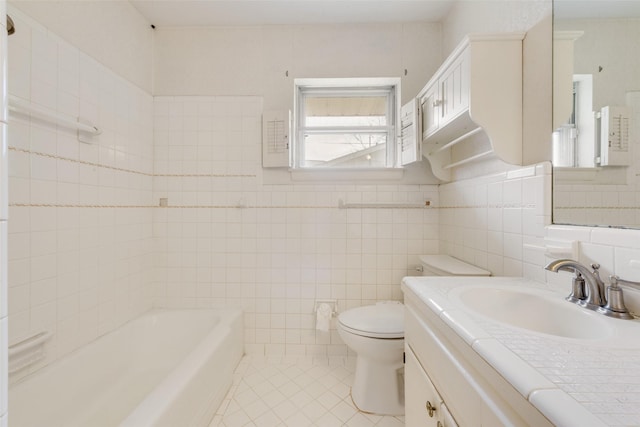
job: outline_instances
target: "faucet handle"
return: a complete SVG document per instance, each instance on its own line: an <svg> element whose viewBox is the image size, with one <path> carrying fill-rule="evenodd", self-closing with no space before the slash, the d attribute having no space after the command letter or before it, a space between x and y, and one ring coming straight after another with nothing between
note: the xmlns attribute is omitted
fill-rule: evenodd
<svg viewBox="0 0 640 427"><path fill-rule="evenodd" d="M625 305L623 297L623 290L618 285L619 282L624 282L618 276L612 275L610 278L611 285L607 287L607 301L606 305L598 309L599 312L611 317L623 319L633 319L633 316L629 312Z"/></svg>
<svg viewBox="0 0 640 427"><path fill-rule="evenodd" d="M623 284L632 287L636 289L640 289L640 282L637 282L625 280L616 275L611 275L613 276L610 276L611 285L617 287L618 287L619 284Z"/></svg>
<svg viewBox="0 0 640 427"><path fill-rule="evenodd" d="M616 289L619 288L618 283L620 279L619 276L615 275L611 275L610 277L609 275L610 280L610 284L612 288Z"/></svg>

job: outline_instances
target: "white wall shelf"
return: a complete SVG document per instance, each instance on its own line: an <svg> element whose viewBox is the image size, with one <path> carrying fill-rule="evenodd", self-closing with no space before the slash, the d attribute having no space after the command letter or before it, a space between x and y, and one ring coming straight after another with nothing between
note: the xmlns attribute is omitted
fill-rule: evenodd
<svg viewBox="0 0 640 427"><path fill-rule="evenodd" d="M508 163L522 165L522 47L523 33L468 35L445 61L419 94L422 116L423 155L430 161L434 174L441 180L450 181L453 168L491 156L496 157Z"/></svg>

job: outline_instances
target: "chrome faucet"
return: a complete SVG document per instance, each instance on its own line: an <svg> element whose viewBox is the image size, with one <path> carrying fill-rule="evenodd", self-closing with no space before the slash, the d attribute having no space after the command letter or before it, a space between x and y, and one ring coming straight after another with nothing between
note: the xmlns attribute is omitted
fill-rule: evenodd
<svg viewBox="0 0 640 427"><path fill-rule="evenodd" d="M574 282L572 293L567 299L589 309L596 310L606 304L605 290L605 286L599 275L598 271L600 264L592 264L592 271L587 267L577 261L566 259L559 259L551 262L545 266L545 269L553 272L564 271L569 271L575 273ZM580 289L580 285L584 286L586 282L588 292L585 298L584 291Z"/></svg>
<svg viewBox="0 0 640 427"><path fill-rule="evenodd" d="M610 317L625 319L633 319L634 317L629 312L624 303L622 290L618 285L619 283L635 287L640 289L640 283L623 280L616 276L610 276L611 284L605 289L605 285L599 274L600 264L591 264L592 270L577 261L566 259L559 259L551 262L544 267L551 272L565 271L569 271L574 273L572 292L566 299L579 305ZM585 283L587 287L588 292L585 296Z"/></svg>

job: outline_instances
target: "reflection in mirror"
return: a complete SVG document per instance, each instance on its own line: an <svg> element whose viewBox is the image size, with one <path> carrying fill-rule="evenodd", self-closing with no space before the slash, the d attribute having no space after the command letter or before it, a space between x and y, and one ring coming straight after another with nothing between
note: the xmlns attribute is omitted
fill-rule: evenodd
<svg viewBox="0 0 640 427"><path fill-rule="evenodd" d="M640 228L640 71L640 0L554 0L554 131L553 136L554 196L553 217L556 224L627 227Z"/></svg>

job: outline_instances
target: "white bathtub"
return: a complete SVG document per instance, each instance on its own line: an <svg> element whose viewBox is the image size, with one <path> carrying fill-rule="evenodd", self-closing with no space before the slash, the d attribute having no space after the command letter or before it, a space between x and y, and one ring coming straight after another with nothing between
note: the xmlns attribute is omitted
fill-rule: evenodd
<svg viewBox="0 0 640 427"><path fill-rule="evenodd" d="M9 422L12 427L37 427L70 426L87 427L115 426L128 427L159 426L177 427L190 426L207 426L232 383L232 373L243 353L243 328L241 310L154 310L132 321L10 387L9 394Z"/></svg>

